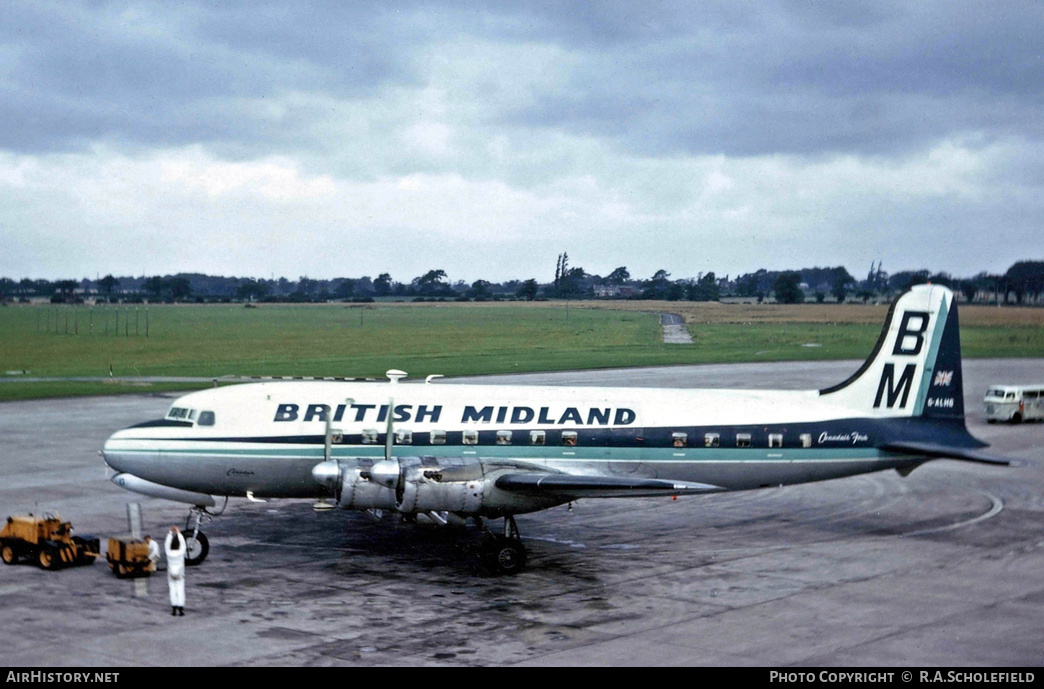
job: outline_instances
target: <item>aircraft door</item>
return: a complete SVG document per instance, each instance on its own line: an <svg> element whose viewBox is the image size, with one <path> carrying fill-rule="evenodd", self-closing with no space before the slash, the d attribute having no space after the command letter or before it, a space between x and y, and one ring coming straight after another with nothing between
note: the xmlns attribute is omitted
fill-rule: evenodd
<svg viewBox="0 0 1044 689"><path fill-rule="evenodd" d="M655 470L648 464L640 460L645 442L645 433L643 428L626 427L628 428L614 428L610 430L607 467L610 473L616 475L651 478L655 477Z"/></svg>

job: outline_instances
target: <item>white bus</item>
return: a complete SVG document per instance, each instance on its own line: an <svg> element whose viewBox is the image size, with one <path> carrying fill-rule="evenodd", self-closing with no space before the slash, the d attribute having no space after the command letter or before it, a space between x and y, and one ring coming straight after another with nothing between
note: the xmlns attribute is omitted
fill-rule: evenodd
<svg viewBox="0 0 1044 689"><path fill-rule="evenodd" d="M984 399L986 421L990 423L1001 421L1016 423L1033 420L1044 420L1044 385L994 385L989 388Z"/></svg>

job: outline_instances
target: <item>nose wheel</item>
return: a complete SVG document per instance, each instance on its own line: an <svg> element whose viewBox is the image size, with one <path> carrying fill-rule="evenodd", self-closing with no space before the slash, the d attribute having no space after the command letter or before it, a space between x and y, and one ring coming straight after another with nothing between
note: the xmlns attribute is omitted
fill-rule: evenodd
<svg viewBox="0 0 1044 689"><path fill-rule="evenodd" d="M209 553L209 542L206 536L199 528L201 524L211 520L210 514L206 512L204 508L198 507L192 509L186 522L185 534L186 548L186 555L185 562L186 566L195 566L203 562Z"/></svg>
<svg viewBox="0 0 1044 689"><path fill-rule="evenodd" d="M481 546L480 557L484 568L492 574L505 575L512 575L521 572L525 567L527 559L527 552L522 540L513 516L509 515L505 517L504 534L497 534L487 531L486 540Z"/></svg>

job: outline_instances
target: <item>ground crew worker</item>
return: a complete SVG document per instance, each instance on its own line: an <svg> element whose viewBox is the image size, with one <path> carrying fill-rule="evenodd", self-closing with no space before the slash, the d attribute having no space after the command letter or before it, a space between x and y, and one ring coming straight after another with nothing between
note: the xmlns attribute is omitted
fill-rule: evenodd
<svg viewBox="0 0 1044 689"><path fill-rule="evenodd" d="M151 537L150 535L145 535L144 539L148 546L148 558L151 562L153 571L157 571L161 557L159 546Z"/></svg>
<svg viewBox="0 0 1044 689"><path fill-rule="evenodd" d="M185 592L185 583L184 579L185 567L186 543L177 526L172 526L165 539L165 550L167 561L167 567L170 601L172 608L172 615L184 616Z"/></svg>

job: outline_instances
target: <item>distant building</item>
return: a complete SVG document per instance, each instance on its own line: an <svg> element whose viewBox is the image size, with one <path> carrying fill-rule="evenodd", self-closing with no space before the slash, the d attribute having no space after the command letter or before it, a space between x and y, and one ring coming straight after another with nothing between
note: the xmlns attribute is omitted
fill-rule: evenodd
<svg viewBox="0 0 1044 689"><path fill-rule="evenodd" d="M638 295L638 289L632 286L620 285L602 285L593 287L595 297L599 298L614 299L612 298L624 299L636 296Z"/></svg>

